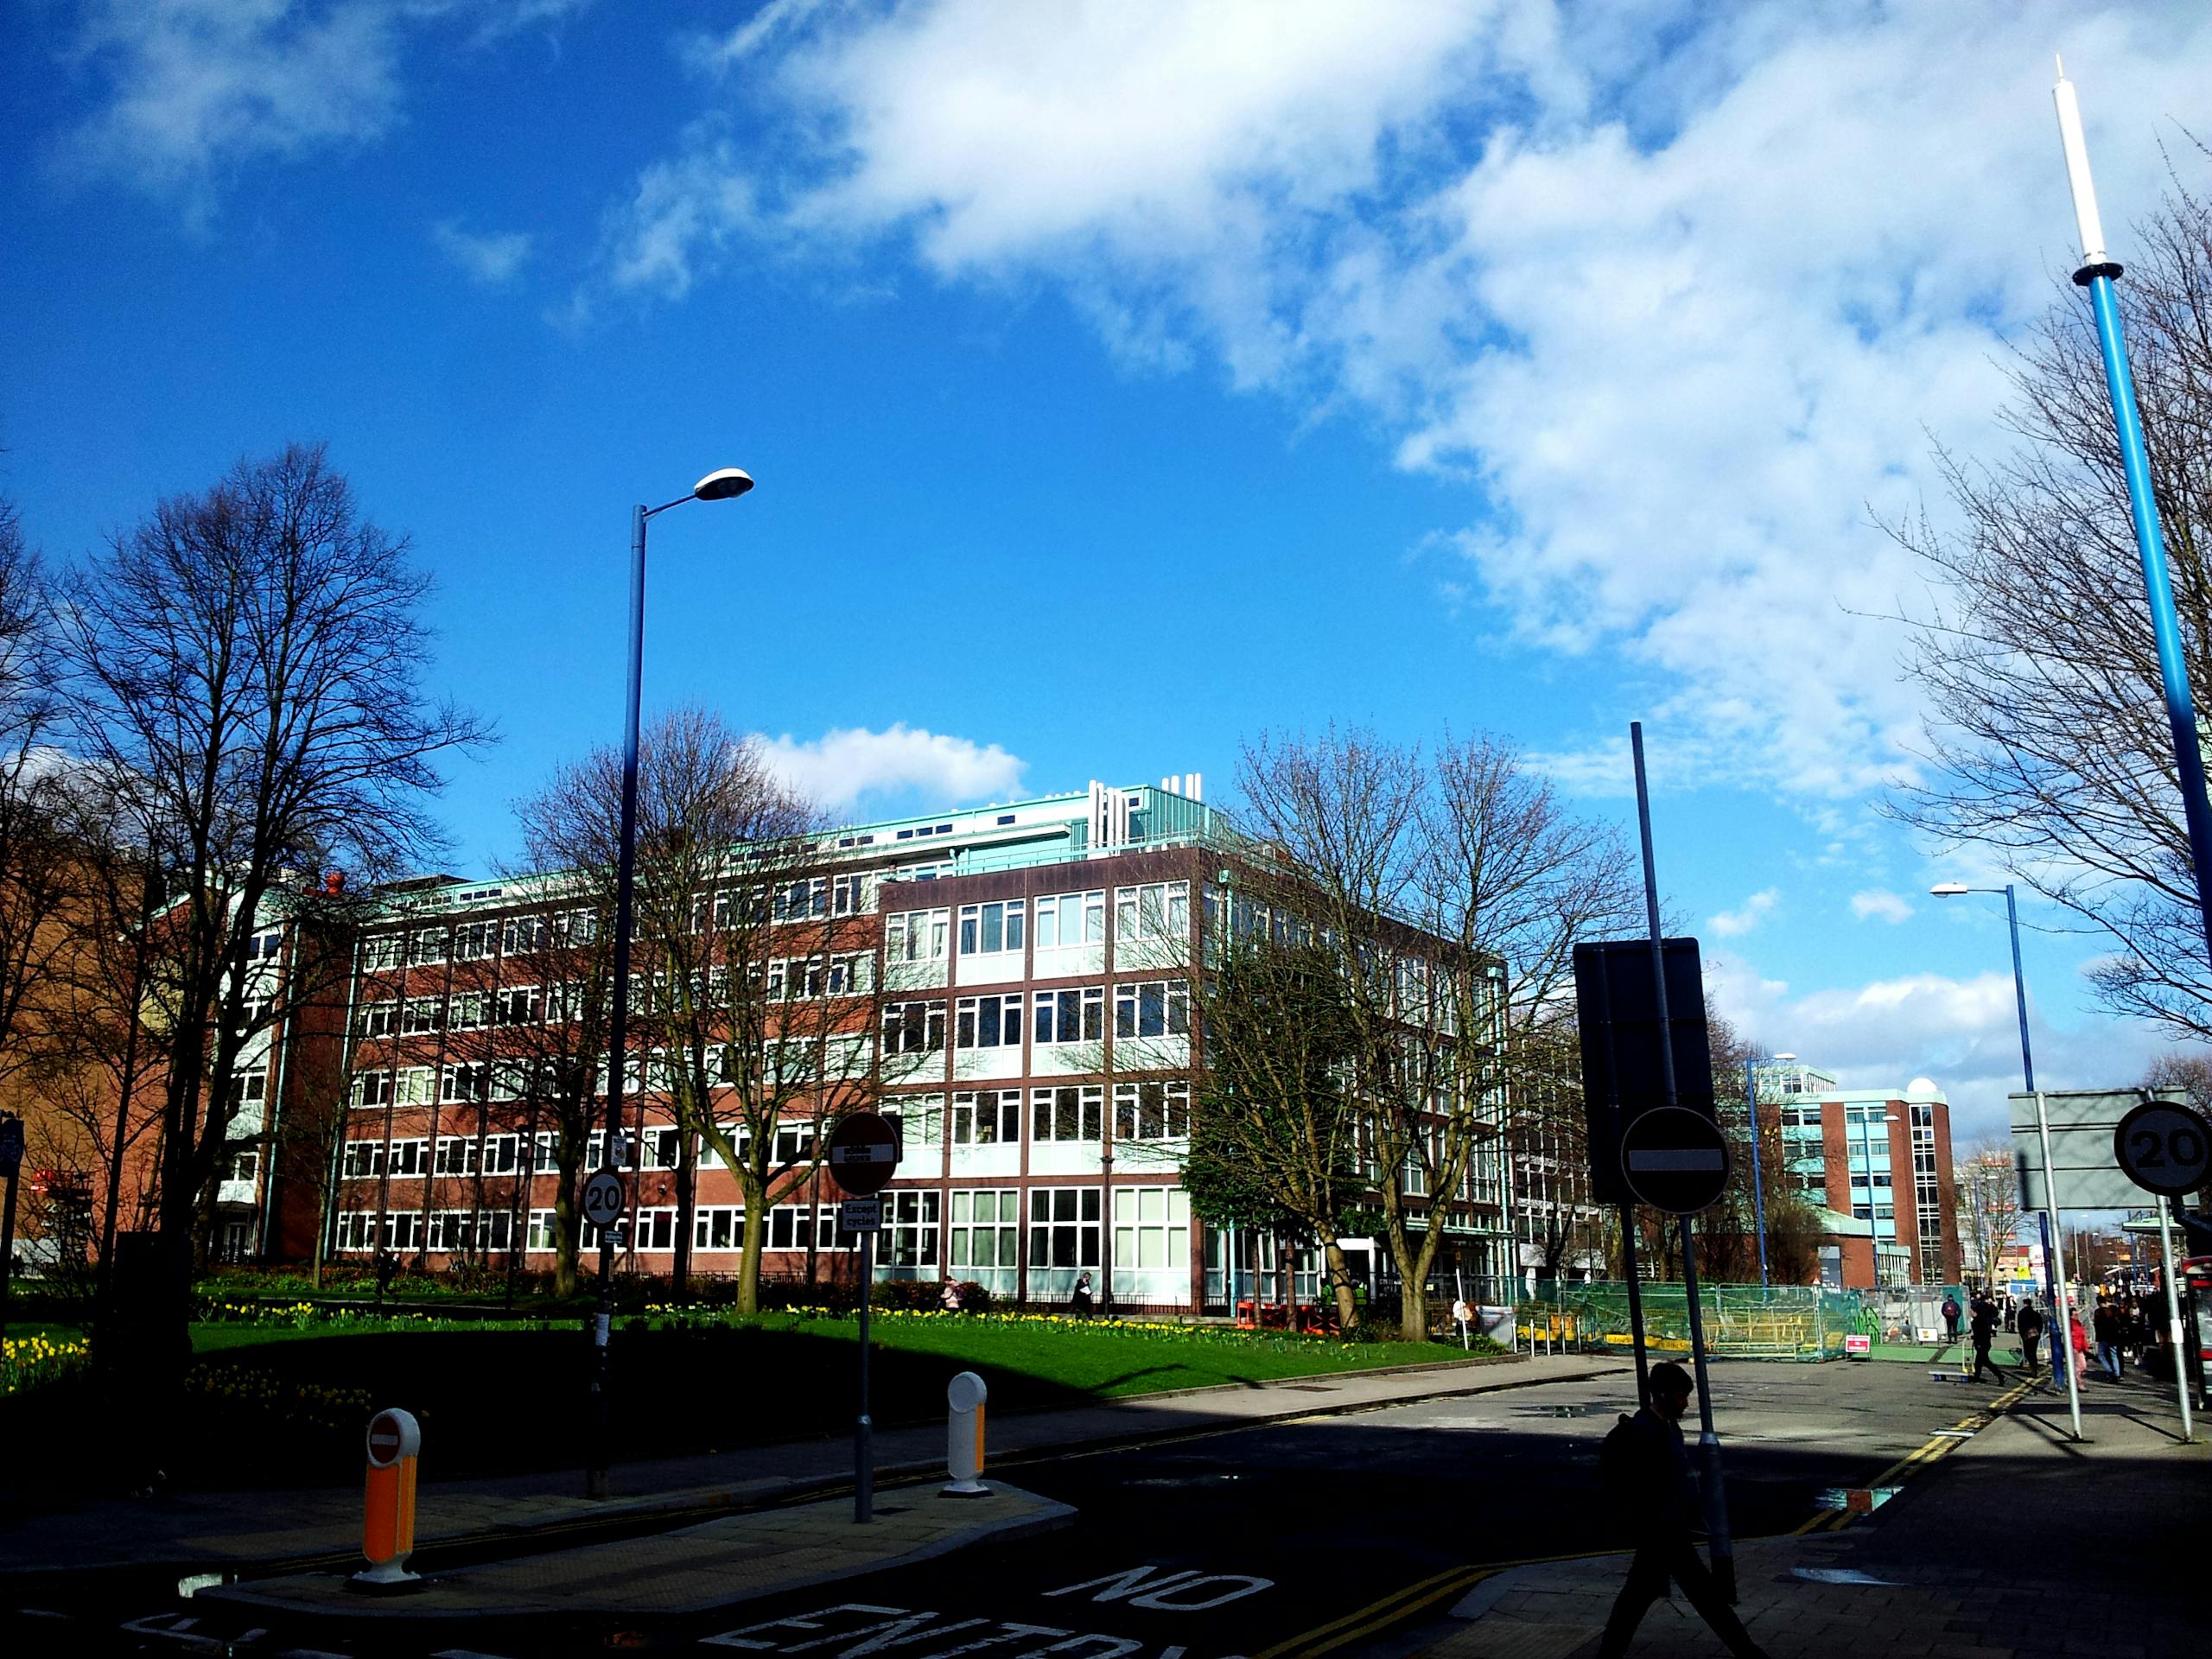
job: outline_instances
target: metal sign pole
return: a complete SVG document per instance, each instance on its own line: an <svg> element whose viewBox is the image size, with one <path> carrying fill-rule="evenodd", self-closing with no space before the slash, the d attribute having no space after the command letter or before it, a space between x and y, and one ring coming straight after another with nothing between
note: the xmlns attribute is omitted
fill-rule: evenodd
<svg viewBox="0 0 2212 1659"><path fill-rule="evenodd" d="M1691 1344L1700 1413L1700 1449L1714 1580L1723 1594L1732 1604L1736 1599L1735 1566L1728 1526L1725 1483L1707 1385L1693 1230L1686 1216L1680 1226ZM1675 1109L1678 1099L1666 980L1641 721L1631 721L1630 729L1645 893L1665 1105Z"/></svg>
<svg viewBox="0 0 2212 1659"><path fill-rule="evenodd" d="M2055 1365L2059 1353L2065 1353L2065 1369L2073 1440L2082 1440L2079 1389L2071 1342L2071 1303L2063 1241L2063 1226L2059 1211L2045 1099L2041 1090L2035 1093L2037 1127L2044 1170L2046 1226L2047 1270L2051 1275L2055 1321L2051 1333L2051 1352Z"/></svg>
<svg viewBox="0 0 2212 1659"><path fill-rule="evenodd" d="M855 1431L855 1495L856 1524L872 1521L873 1483L873 1429L870 1411L870 1306L874 1258L874 1231L861 1234L859 1323L859 1376L860 1410Z"/></svg>
<svg viewBox="0 0 2212 1659"><path fill-rule="evenodd" d="M2172 1198L2161 1194L2159 1207L2162 1276L2164 1280L2183 1441L2194 1441L2193 1424L2187 1371L2183 1367L2184 1342L2177 1282L2177 1261L2171 1236Z"/></svg>

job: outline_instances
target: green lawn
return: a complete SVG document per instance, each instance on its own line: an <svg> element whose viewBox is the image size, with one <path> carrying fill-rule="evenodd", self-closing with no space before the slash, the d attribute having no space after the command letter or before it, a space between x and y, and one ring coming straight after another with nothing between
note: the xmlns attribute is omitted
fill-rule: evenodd
<svg viewBox="0 0 2212 1659"><path fill-rule="evenodd" d="M124 1438L164 1447L158 1459L177 1485L232 1486L342 1483L359 1478L362 1427L372 1410L393 1405L413 1411L423 1424L425 1480L575 1465L588 1419L588 1343L579 1325L321 1322L306 1327L243 1322L199 1324L184 1412L190 1434L168 1433L149 1413L125 1414ZM880 1427L943 1421L946 1381L963 1369L983 1376L996 1410L1063 1406L1173 1389L1242 1383L1459 1357L1457 1347L1405 1343L1357 1344L1207 1327L1145 1327L1030 1318L890 1317L875 1321L874 1417ZM617 1319L610 1351L612 1408L624 1459L720 1452L776 1440L844 1435L855 1409L856 1320L773 1313L752 1319ZM0 1399L0 1435L26 1452L3 1476L10 1497L35 1503L49 1480L81 1490L84 1465L118 1439L91 1388L63 1385Z"/></svg>

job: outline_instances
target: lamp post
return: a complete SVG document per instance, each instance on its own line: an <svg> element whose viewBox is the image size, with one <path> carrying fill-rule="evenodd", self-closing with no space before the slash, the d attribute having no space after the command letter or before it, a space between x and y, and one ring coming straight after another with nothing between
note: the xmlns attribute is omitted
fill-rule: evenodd
<svg viewBox="0 0 2212 1659"><path fill-rule="evenodd" d="M1755 1218L1763 1292L1770 1287L1768 1247L1761 1167L1761 1144L1756 1073L1758 1060L1748 1056L1745 1062L1748 1124L1755 1198ZM1781 1053L1771 1057L1777 1062L1796 1060L1795 1053Z"/></svg>
<svg viewBox="0 0 2212 1659"><path fill-rule="evenodd" d="M1933 885L1930 894L1938 897L2002 893L2005 899L2023 1061L2024 1091L2033 1097L2044 1175L2045 1210L2038 1215L2045 1249L2047 1294L2057 1319L2050 1332L2054 1361L2070 1338L2070 1300L2068 1294L2061 1234L2056 1217L2055 1179L2044 1102L2035 1085L2018 933L2015 886L2008 883L2001 888L1976 888L1957 881ZM2082 1439L2078 1385L2069 1357L2066 1374L2074 1439Z"/></svg>
<svg viewBox="0 0 2212 1659"><path fill-rule="evenodd" d="M609 1028L609 1068L602 1168L619 1173L627 1035L638 785L647 521L653 516L694 499L709 501L734 499L753 489L754 480L741 468L724 467L706 474L687 495L652 508L639 504L632 512L631 591L624 753L621 791L613 996ZM597 1500L608 1497L611 1429L607 1382L615 1228L612 1219L600 1230L596 1306L592 1326L591 1438L586 1496Z"/></svg>

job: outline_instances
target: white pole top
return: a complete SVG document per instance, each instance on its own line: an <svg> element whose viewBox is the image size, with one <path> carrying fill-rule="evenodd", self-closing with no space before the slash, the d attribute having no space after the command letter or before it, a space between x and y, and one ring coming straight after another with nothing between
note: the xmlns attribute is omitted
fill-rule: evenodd
<svg viewBox="0 0 2212 1659"><path fill-rule="evenodd" d="M2063 60L2057 60L2059 77L2053 92L2085 267L2109 263L2083 136L2079 108L2073 84L2064 77Z"/></svg>

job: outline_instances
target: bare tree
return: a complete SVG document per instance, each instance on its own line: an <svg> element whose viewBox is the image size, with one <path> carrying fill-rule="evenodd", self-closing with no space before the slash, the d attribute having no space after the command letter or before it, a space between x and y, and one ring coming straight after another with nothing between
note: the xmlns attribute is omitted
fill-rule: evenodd
<svg viewBox="0 0 2212 1659"><path fill-rule="evenodd" d="M322 871L381 877L424 856L440 838L423 803L440 785L439 759L484 740L485 728L452 707L428 705L419 686L427 579L408 560L406 544L360 518L346 480L328 467L321 447L295 446L264 461L243 461L208 492L168 499L71 580L65 608L73 742L118 808L119 836L165 877L172 902L154 926L160 955L150 988L162 1088L160 1220L173 1329L168 1359L182 1363L192 1268L206 1244L203 1219L239 1107L238 1062L258 1027L251 950L273 915L312 928L326 908L353 913L353 901L325 892Z"/></svg>
<svg viewBox="0 0 2212 1659"><path fill-rule="evenodd" d="M1190 981L1197 1027L1203 1032L1182 1179L1195 1211L1208 1223L1311 1237L1320 1248L1341 1330L1356 1330L1360 1312L1342 1244L1369 1192L1355 1162L1359 1118L1351 1093L1358 1035L1338 965L1306 907L1311 896L1297 885L1256 868L1244 872L1205 942L1205 969Z"/></svg>
<svg viewBox="0 0 2212 1659"><path fill-rule="evenodd" d="M2018 877L2115 944L2091 976L2107 1005L2187 1033L2212 1036L2212 992L2169 725L2096 335L2085 292L2068 284L2012 358L2011 399L2001 415L2018 447L1992 462L1939 456L1959 527L1942 530L1925 516L1889 528L1926 569L1937 599L1915 626L1906 668L1929 697L1923 773L1893 798L1898 815L1949 845L1986 849ZM2139 246L2119 290L2189 671L2200 696L2212 682L2212 205L2177 184L2159 213L2138 228Z"/></svg>
<svg viewBox="0 0 2212 1659"><path fill-rule="evenodd" d="M2008 1138L1982 1140L1972 1147L1954 1169L1959 1230L1964 1258L1979 1273L1985 1289L1997 1282L1999 1257L2012 1244L2021 1215L2017 1173Z"/></svg>
<svg viewBox="0 0 2212 1659"><path fill-rule="evenodd" d="M873 877L839 864L817 813L776 783L754 747L702 711L683 710L654 721L640 744L632 1028L652 1050L631 1063L637 1099L664 1098L671 1115L678 1185L677 1275L688 1279L697 1160L709 1155L730 1171L744 1199L737 1306L757 1308L761 1262L775 1205L805 1190L820 1166L835 1121L876 1098L874 950L863 915L873 905ZM540 801L531 836L535 853L561 868L612 918L619 835L620 756L602 749L563 775ZM824 1216L800 1213L817 1242Z"/></svg>
<svg viewBox="0 0 2212 1659"><path fill-rule="evenodd" d="M1355 1069L1385 1243L1400 1281L1402 1330L1415 1339L1427 1332L1427 1284L1452 1227L1470 1212L1478 1163L1498 1154L1518 1108L1511 1073L1519 1040L1542 1023L1571 976L1573 944L1631 925L1638 912L1633 866L1617 835L1569 814L1547 782L1527 769L1510 744L1488 737L1442 740L1431 758L1363 731L1332 728L1316 740L1264 737L1246 748L1240 773L1249 830L1315 893L1319 918L1338 953L1359 1036Z"/></svg>
<svg viewBox="0 0 2212 1659"><path fill-rule="evenodd" d="M79 891L77 850L73 842L60 754L53 747L60 715L59 655L45 573L37 555L25 544L16 506L0 499L0 1085L41 1057L51 997L69 950L73 907Z"/></svg>

